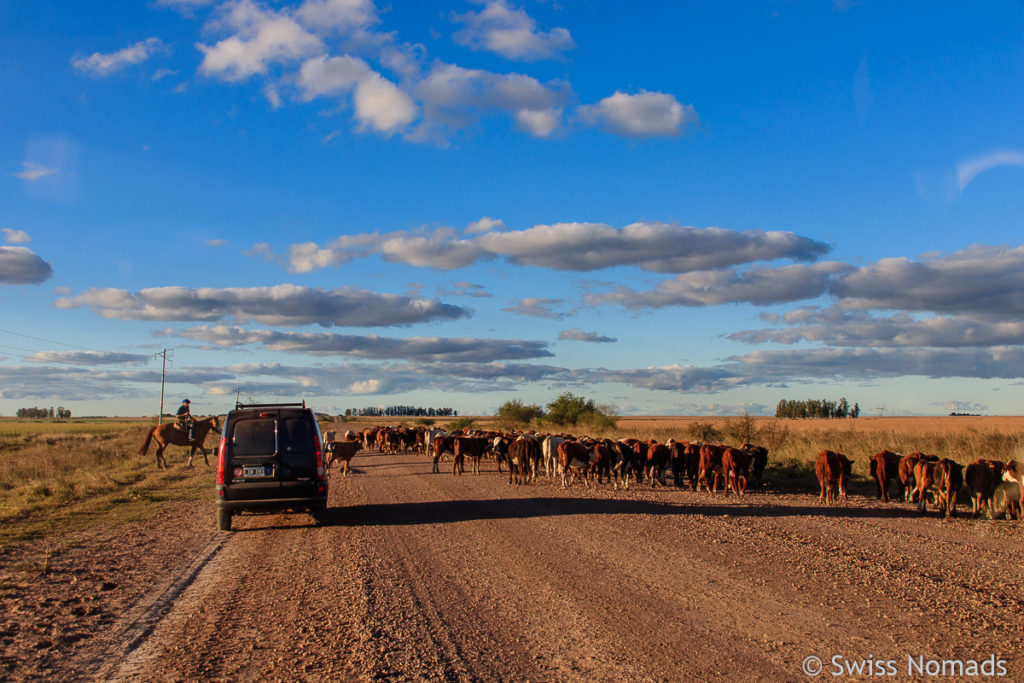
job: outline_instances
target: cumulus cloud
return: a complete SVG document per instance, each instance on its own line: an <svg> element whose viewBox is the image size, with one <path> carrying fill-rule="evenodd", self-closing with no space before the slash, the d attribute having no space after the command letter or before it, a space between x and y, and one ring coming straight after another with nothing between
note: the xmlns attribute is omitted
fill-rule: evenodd
<svg viewBox="0 0 1024 683"><path fill-rule="evenodd" d="M470 315L466 309L434 300L373 292L348 287L328 290L283 284L270 287L216 289L206 288L165 287L144 289L137 292L111 288L94 288L77 295L59 298L54 304L59 308L87 307L105 318L130 320L207 321L232 320L239 323L254 322L275 326L316 324L324 326L350 326L361 327L405 325L436 320L457 319Z"/></svg>
<svg viewBox="0 0 1024 683"><path fill-rule="evenodd" d="M1000 166L1024 166L1024 153L1012 150L1001 150L959 163L956 170L958 189L962 192L981 173Z"/></svg>
<svg viewBox="0 0 1024 683"><path fill-rule="evenodd" d="M0 284L39 284L50 278L53 274L52 266L26 247L0 246Z"/></svg>
<svg viewBox="0 0 1024 683"><path fill-rule="evenodd" d="M570 328L559 333L558 338L560 340L577 341L599 343L608 343L617 342L616 338L600 335L594 332L586 332L578 328Z"/></svg>
<svg viewBox="0 0 1024 683"><path fill-rule="evenodd" d="M266 74L271 64L293 62L324 52L325 47L321 39L301 26L299 22L286 14L265 10L250 0L237 0L224 6L219 17L208 25L208 30L230 33L228 37L212 45L197 42L196 46L204 55L199 71L207 76L233 82L243 81L257 74Z"/></svg>
<svg viewBox="0 0 1024 683"><path fill-rule="evenodd" d="M20 244L31 242L31 237L26 232L9 228L2 228L0 231L3 235L5 243Z"/></svg>
<svg viewBox="0 0 1024 683"><path fill-rule="evenodd" d="M146 61L155 54L169 51L160 38L152 37L112 53L101 53L97 52L87 57L76 57L71 60L72 67L84 73L98 77L104 77L112 75L130 66L140 64Z"/></svg>
<svg viewBox="0 0 1024 683"><path fill-rule="evenodd" d="M580 107L578 113L580 120L585 124L601 128L620 136L637 138L679 135L688 124L695 123L699 120L693 105L683 105L671 94L645 91L635 94L617 92L595 104Z"/></svg>
<svg viewBox="0 0 1024 683"><path fill-rule="evenodd" d="M991 346L1020 344L1024 338L1024 322L1017 320L992 322L963 317L931 316L922 318L908 314L876 316L860 311L849 311L838 308L823 309L802 309L786 313L778 321L790 326L783 328L739 331L728 335L729 339L753 344L770 343L794 344L801 342L819 342L830 346L897 347L946 347Z"/></svg>
<svg viewBox="0 0 1024 683"><path fill-rule="evenodd" d="M539 31L535 20L523 10L511 7L505 0L489 0L481 11L453 15L453 20L465 27L453 35L455 42L474 50L492 52L513 60L533 61L547 59L575 47L569 31L563 28L555 28L548 31Z"/></svg>
<svg viewBox="0 0 1024 683"><path fill-rule="evenodd" d="M267 330L247 330L240 327L215 326L191 328L179 331L167 330L160 333L164 336L177 336L225 347L258 344L270 350L320 356L349 356L366 359L402 359L421 362L484 362L549 357L553 355L547 348L547 342L521 340L462 338L422 337L398 338L373 335L363 336L328 333L304 333Z"/></svg>
<svg viewBox="0 0 1024 683"><path fill-rule="evenodd" d="M37 163L26 161L22 163L24 170L11 174L14 176L30 182L35 181L41 178L55 174L59 171L55 168L48 167Z"/></svg>
<svg viewBox="0 0 1024 683"><path fill-rule="evenodd" d="M769 268L751 268L742 272L731 270L701 271L681 274L658 284L653 290L640 292L623 286L606 293L593 293L584 297L587 303L594 306L614 304L630 309L657 308L668 306L699 307L732 303L751 303L757 305L766 305L810 299L826 294L833 277L838 273L853 270L852 266L834 262L824 262L810 265L801 264Z"/></svg>
<svg viewBox="0 0 1024 683"><path fill-rule="evenodd" d="M653 272L683 272L709 269L751 262L781 259L811 261L828 252L831 246L789 232L737 231L718 228L698 228L666 223L634 223L620 229L597 223L563 223L536 226L523 230L509 230L499 221L480 219L460 235L450 228L345 235L323 246L312 243L293 245L288 249L287 268L293 272L307 272L319 268L341 265L357 258L378 255L389 261L444 270L466 267L480 260L504 257L513 263L570 271L588 271L621 266L634 266Z"/></svg>
<svg viewBox="0 0 1024 683"><path fill-rule="evenodd" d="M561 299L527 297L512 303L502 310L513 314L531 317L560 320L568 317L569 313L557 310L558 307L564 306L565 301Z"/></svg>
<svg viewBox="0 0 1024 683"><path fill-rule="evenodd" d="M472 125L485 115L503 113L513 117L526 132L543 137L552 134L555 115L569 98L568 84L558 82L544 84L532 77L521 74L501 74L478 69L468 69L438 61L432 68L429 74L415 85L414 94L423 104L423 120L417 130L412 133L412 140L445 140L452 133Z"/></svg>
<svg viewBox="0 0 1024 683"><path fill-rule="evenodd" d="M976 245L945 256L939 256L915 261L907 258L889 258L845 273L831 285L831 293L847 308L883 310L923 311L947 314L987 314L1001 318L1024 315L1024 247Z"/></svg>
<svg viewBox="0 0 1024 683"><path fill-rule="evenodd" d="M726 390L738 385L743 381L724 368L704 368L674 364L675 365L637 369L612 370L600 369L586 372L586 381L614 382L647 389L696 393L708 393Z"/></svg>
<svg viewBox="0 0 1024 683"><path fill-rule="evenodd" d="M305 0L296 11L296 17L307 27L322 33L338 33L345 34L364 29L378 21L377 12L372 0Z"/></svg>

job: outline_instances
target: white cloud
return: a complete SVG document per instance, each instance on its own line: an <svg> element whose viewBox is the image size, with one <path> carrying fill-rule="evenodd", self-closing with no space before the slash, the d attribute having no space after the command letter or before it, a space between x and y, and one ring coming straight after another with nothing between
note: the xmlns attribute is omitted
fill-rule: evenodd
<svg viewBox="0 0 1024 683"><path fill-rule="evenodd" d="M453 37L457 43L474 50L493 52L509 59L529 61L547 59L575 47L569 31L563 28L555 28L548 31L537 30L536 21L523 10L513 8L504 0L489 0L482 11L453 15L453 20L464 25L463 29L455 33Z"/></svg>
<svg viewBox="0 0 1024 683"><path fill-rule="evenodd" d="M514 113L518 126L536 137L548 137L561 127L562 108L549 108L540 110L526 109L521 109Z"/></svg>
<svg viewBox="0 0 1024 683"><path fill-rule="evenodd" d="M268 287L215 289L209 288L164 287L144 289L137 292L111 288L94 288L74 296L63 297L54 302L57 308L87 307L105 318L129 320L174 321L206 321L233 320L239 323L254 322L272 326L307 325L367 327L401 325L465 317L470 314L466 309L434 300L373 292L347 287L328 290L284 284Z"/></svg>
<svg viewBox="0 0 1024 683"><path fill-rule="evenodd" d="M1024 153L1011 150L1001 150L959 163L957 167L957 186L962 193L975 177L988 170L1001 166L1024 166Z"/></svg>
<svg viewBox="0 0 1024 683"><path fill-rule="evenodd" d="M418 116L418 108L410 96L376 72L364 61L350 56L334 57L319 56L305 61L300 69L297 83L304 100L308 101L318 96L335 96L352 92L356 118L362 128L371 128L379 132L389 132L406 127Z"/></svg>
<svg viewBox="0 0 1024 683"><path fill-rule="evenodd" d="M511 303L508 307L502 309L503 311L530 317L560 320L568 317L569 313L557 310L557 308L565 305L564 299L557 299L538 297L528 297Z"/></svg>
<svg viewBox="0 0 1024 683"><path fill-rule="evenodd" d="M20 244L31 242L31 237L26 232L9 228L2 228L0 231L3 235L4 239L7 243Z"/></svg>
<svg viewBox="0 0 1024 683"><path fill-rule="evenodd" d="M0 246L0 284L39 284L52 276L53 272L52 266L26 247Z"/></svg>
<svg viewBox="0 0 1024 683"><path fill-rule="evenodd" d="M13 176L32 182L44 177L56 174L59 170L36 163L26 161L22 163L24 170L12 174Z"/></svg>
<svg viewBox="0 0 1024 683"><path fill-rule="evenodd" d="M700 307L733 303L749 303L757 305L766 305L811 299L827 294L834 275L852 270L852 266L834 262L825 262L811 265L798 264L778 267L751 268L742 272L731 270L700 271L681 274L660 283L653 290L641 292L622 286L610 292L590 294L584 298L592 307L615 303L629 309L658 308L668 306Z"/></svg>
<svg viewBox="0 0 1024 683"><path fill-rule="evenodd" d="M322 33L347 33L370 26L378 21L376 9L372 0L305 0L295 13L296 17L307 27Z"/></svg>
<svg viewBox="0 0 1024 683"><path fill-rule="evenodd" d="M590 125L603 128L614 134L626 137L678 136L687 125L699 121L696 112L692 105L681 105L672 94L643 91L632 95L618 91L596 104L579 107L578 113L581 120Z"/></svg>
<svg viewBox="0 0 1024 683"><path fill-rule="evenodd" d="M819 342L830 346L897 347L953 347L1015 345L1024 342L1024 322L1018 320L1002 321L987 321L958 316L932 316L921 318L907 314L879 317L860 311L850 311L839 308L823 309L802 309L786 313L778 321L790 326L774 329L747 330L730 334L727 338L747 343L780 343Z"/></svg>
<svg viewBox="0 0 1024 683"><path fill-rule="evenodd" d="M560 340L589 342L592 343L608 343L617 342L616 338L600 335L595 332L585 332L578 328L570 328L559 333L558 338Z"/></svg>
<svg viewBox="0 0 1024 683"><path fill-rule="evenodd" d="M225 6L221 17L209 25L209 29L230 32L230 36L211 46L201 43L195 45L205 55L199 69L204 75L228 81L242 81L258 74L266 74L271 64L293 62L323 52L325 48L320 38L304 29L298 22L285 14L262 9L250 0L238 0Z"/></svg>
<svg viewBox="0 0 1024 683"><path fill-rule="evenodd" d="M547 348L547 342L521 340L426 337L395 338L374 335L364 336L329 333L304 333L267 330L247 330L240 327L214 326L191 328L179 331L167 330L161 332L161 336L177 336L225 347L257 344L274 351L321 356L349 356L366 359L402 359L421 362L481 362L548 357L553 355Z"/></svg>
<svg viewBox="0 0 1024 683"><path fill-rule="evenodd" d="M634 266L653 272L686 272L775 259L812 260L828 252L830 246L789 232L736 231L719 228L697 228L668 223L634 223L620 229L598 223L563 223L536 226L523 230L508 230L503 222L487 217L468 225L462 237L448 227L386 233L365 233L343 236L324 246L308 243L289 246L286 261L291 272L307 272L376 254L389 261L444 270L466 267L480 260L503 257L514 263L561 270L586 271L622 266Z"/></svg>
<svg viewBox="0 0 1024 683"><path fill-rule="evenodd" d="M543 84L535 78L520 74L502 74L476 69L467 69L450 64L436 63L426 77L415 86L414 93L422 103L425 119L412 139L446 139L449 134L475 124L482 116L498 113L508 114L530 133L545 136L550 133L539 112L555 112L568 100L568 86L563 83Z"/></svg>
<svg viewBox="0 0 1024 683"><path fill-rule="evenodd" d="M26 357L28 361L38 363L56 363L90 365L143 365L151 361L153 356L115 352L95 351L70 351L66 352L44 351L34 353Z"/></svg>
<svg viewBox="0 0 1024 683"><path fill-rule="evenodd" d="M169 51L160 38L152 37L112 53L94 53L88 57L76 57L71 60L72 66L78 70L97 77L103 77L112 75L130 66L143 63L156 53Z"/></svg>

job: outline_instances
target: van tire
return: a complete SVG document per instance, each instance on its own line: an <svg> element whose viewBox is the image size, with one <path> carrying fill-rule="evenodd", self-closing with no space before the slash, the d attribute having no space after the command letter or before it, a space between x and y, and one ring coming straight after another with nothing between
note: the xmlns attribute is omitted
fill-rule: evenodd
<svg viewBox="0 0 1024 683"><path fill-rule="evenodd" d="M231 519L232 515L231 511L225 508L217 508L217 529L221 531L231 531Z"/></svg>

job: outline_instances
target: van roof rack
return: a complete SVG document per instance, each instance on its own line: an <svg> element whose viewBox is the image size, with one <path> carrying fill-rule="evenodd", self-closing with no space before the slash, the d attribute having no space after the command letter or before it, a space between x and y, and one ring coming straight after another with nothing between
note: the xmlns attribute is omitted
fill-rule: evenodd
<svg viewBox="0 0 1024 683"><path fill-rule="evenodd" d="M248 403L236 402L236 409L253 409L276 408L284 408L293 407L306 408L306 404L304 400L300 403L296 402L284 403Z"/></svg>

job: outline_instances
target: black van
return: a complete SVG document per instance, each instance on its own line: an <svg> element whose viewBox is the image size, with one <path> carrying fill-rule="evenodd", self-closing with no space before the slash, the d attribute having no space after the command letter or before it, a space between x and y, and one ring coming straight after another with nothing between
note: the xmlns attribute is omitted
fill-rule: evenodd
<svg viewBox="0 0 1024 683"><path fill-rule="evenodd" d="M219 451L216 489L217 527L221 530L230 530L232 516L243 512L309 511L319 524L327 507L328 484L325 470L322 435L314 412L303 403L294 403L237 405L225 418Z"/></svg>

